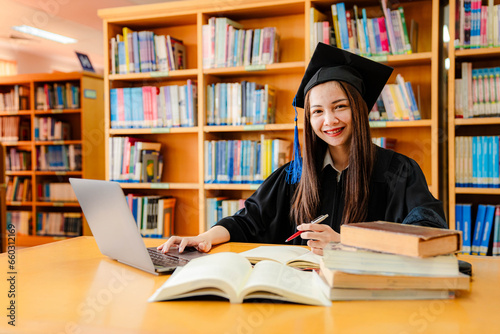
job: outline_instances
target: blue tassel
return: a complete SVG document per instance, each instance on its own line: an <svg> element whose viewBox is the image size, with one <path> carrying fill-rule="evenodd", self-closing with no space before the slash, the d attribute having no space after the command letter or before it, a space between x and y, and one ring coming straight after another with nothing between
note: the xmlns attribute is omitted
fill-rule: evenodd
<svg viewBox="0 0 500 334"><path fill-rule="evenodd" d="M295 120L294 118L295 123L294 136L293 153L293 157L291 162L286 171L287 175L286 181L290 184L295 184L299 182L301 177L302 169L302 162L301 151L298 134L298 128L297 123L298 119L297 116L298 114L296 108L296 96L293 101L293 105L295 112Z"/></svg>

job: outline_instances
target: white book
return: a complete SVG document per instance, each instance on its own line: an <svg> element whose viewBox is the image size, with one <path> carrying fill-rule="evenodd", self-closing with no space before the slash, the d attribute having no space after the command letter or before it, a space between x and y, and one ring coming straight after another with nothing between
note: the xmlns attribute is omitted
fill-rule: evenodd
<svg viewBox="0 0 500 334"><path fill-rule="evenodd" d="M172 111L172 126L174 127L178 127L181 125L180 118L179 95L179 86L175 85L171 85L173 86L169 86L170 90L170 99Z"/></svg>
<svg viewBox="0 0 500 334"><path fill-rule="evenodd" d="M325 295L328 286L320 280L315 272L300 271L272 261L261 261L252 268L250 262L239 254L226 252L214 254L191 260L185 267L179 267L165 283L147 300L151 302L172 300L180 298L211 295L226 298L232 303L242 303L245 299L258 298L263 298L311 305L330 306L331 302Z"/></svg>

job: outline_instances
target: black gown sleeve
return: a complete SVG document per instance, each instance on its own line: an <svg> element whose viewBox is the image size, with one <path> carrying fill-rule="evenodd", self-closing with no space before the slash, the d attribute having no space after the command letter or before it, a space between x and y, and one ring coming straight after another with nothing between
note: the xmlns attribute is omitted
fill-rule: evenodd
<svg viewBox="0 0 500 334"><path fill-rule="evenodd" d="M388 192L386 214L392 221L408 224L444 228L448 228L445 217L443 207L441 202L434 198L430 192L424 175L418 164L413 160L400 154L395 153L393 157L396 163L391 163L391 167L386 171L385 176L388 188Z"/></svg>
<svg viewBox="0 0 500 334"><path fill-rule="evenodd" d="M284 243L285 239L295 232L295 227L290 220L289 216L292 196L295 186L291 185L286 182L286 170L288 163L271 174L260 186L245 202L245 207L232 216L226 217L220 220L216 225L225 227L230 232L230 241L235 242Z"/></svg>

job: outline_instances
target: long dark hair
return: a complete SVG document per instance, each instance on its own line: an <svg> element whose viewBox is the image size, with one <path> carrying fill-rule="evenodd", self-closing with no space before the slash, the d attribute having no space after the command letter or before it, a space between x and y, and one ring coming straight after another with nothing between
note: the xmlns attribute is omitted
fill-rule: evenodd
<svg viewBox="0 0 500 334"><path fill-rule="evenodd" d="M348 98L352 116L352 135L349 156L349 167L345 172L346 179L345 200L342 220L342 224L360 222L366 219L369 195L369 185L375 158L375 150L371 140L367 106L360 93L350 84L339 81L337 82ZM292 220L298 225L304 222L308 222L316 217L320 202L319 187L319 178L323 165L323 161L328 145L314 133L310 123L310 101L308 92L305 97L303 143L304 141L302 176L295 193L290 214Z"/></svg>

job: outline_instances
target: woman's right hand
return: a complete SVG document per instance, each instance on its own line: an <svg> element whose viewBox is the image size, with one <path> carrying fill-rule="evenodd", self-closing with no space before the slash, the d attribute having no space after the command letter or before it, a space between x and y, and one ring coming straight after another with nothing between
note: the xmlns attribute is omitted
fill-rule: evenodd
<svg viewBox="0 0 500 334"><path fill-rule="evenodd" d="M214 226L209 230L197 236L193 237L185 237L173 236L168 239L165 243L157 247L158 250L164 253L168 252L169 249L174 246L178 246L179 250L179 253L182 253L187 246L196 247L198 251L205 252L209 252L213 245L214 245L230 241L230 235L227 229L221 226Z"/></svg>
<svg viewBox="0 0 500 334"><path fill-rule="evenodd" d="M211 241L206 238L202 237L202 234L195 237L185 237L173 236L168 239L165 243L156 248L163 253L166 253L171 247L176 246L179 248L179 253L182 253L186 247L190 246L198 249L198 251L207 252L211 249L212 245Z"/></svg>

